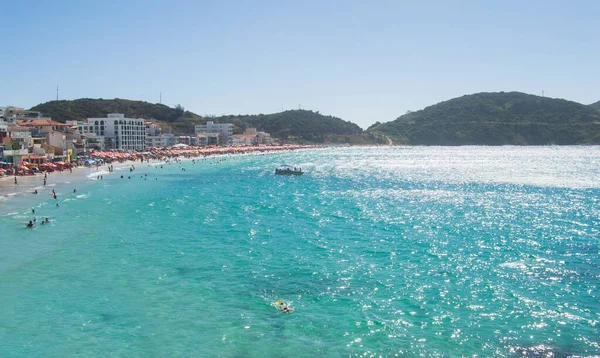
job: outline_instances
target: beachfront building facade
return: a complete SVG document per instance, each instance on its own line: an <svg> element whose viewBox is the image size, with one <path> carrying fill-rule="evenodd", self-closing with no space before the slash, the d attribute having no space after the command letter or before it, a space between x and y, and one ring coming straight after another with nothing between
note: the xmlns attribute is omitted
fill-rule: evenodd
<svg viewBox="0 0 600 358"><path fill-rule="evenodd" d="M0 143L2 143L4 138L8 138L8 123L6 122L1 118L0 119Z"/></svg>
<svg viewBox="0 0 600 358"><path fill-rule="evenodd" d="M6 106L8 107L3 107L3 116L5 121L9 123L15 123L15 122L17 115L25 111L24 108L12 106Z"/></svg>
<svg viewBox="0 0 600 358"><path fill-rule="evenodd" d="M87 155L88 151L95 150L103 151L106 150L105 145L105 137L103 136L99 136L92 132L84 134L85 138L85 145L83 153Z"/></svg>
<svg viewBox="0 0 600 358"><path fill-rule="evenodd" d="M259 131L258 132L256 128L249 127L251 128L247 128L244 132L244 135L252 135L256 136L256 143L254 144L262 144L269 145L274 143L274 141L269 133L263 132L264 131Z"/></svg>
<svg viewBox="0 0 600 358"><path fill-rule="evenodd" d="M28 149L32 144L32 139L31 134L28 128L18 126L18 125L7 123L5 136L3 135L0 147L0 161L11 163L16 166L18 162L22 160L22 156L29 153Z"/></svg>
<svg viewBox="0 0 600 358"><path fill-rule="evenodd" d="M39 118L35 119L21 119L17 120L17 125L29 128L32 136L36 138L45 138L49 144L59 146L66 147L67 145L65 142L67 138L67 133L72 132L68 130L73 127L71 124L67 124L54 121L49 118Z"/></svg>
<svg viewBox="0 0 600 358"><path fill-rule="evenodd" d="M205 133L203 134L196 134L197 141L199 146L215 146L220 144L221 140L221 135L218 133Z"/></svg>
<svg viewBox="0 0 600 358"><path fill-rule="evenodd" d="M31 112L32 119L17 119L17 123L21 126L29 128L33 139L32 145L34 154L41 156L47 155L51 159L61 159L65 161L73 161L76 154L81 152L84 147L84 142L85 138L76 130L76 126L70 123L60 123L49 118L35 117L37 112Z"/></svg>
<svg viewBox="0 0 600 358"><path fill-rule="evenodd" d="M173 145L177 144L177 137L172 134L160 134L156 135L146 135L146 148L162 148L169 147Z"/></svg>
<svg viewBox="0 0 600 358"><path fill-rule="evenodd" d="M8 126L7 131L8 129L8 136L12 143L19 143L19 147L26 149L33 146L32 134L29 128L13 124Z"/></svg>
<svg viewBox="0 0 600 358"><path fill-rule="evenodd" d="M258 138L256 134L238 134L232 136L232 145L237 146L248 146L257 145L258 143Z"/></svg>
<svg viewBox="0 0 600 358"><path fill-rule="evenodd" d="M67 121L67 123L74 125L79 133L81 133L83 140L83 148L82 152L87 155L89 150L98 150L103 151L107 149L105 146L106 142L106 137L103 135L96 134L93 122L73 121Z"/></svg>
<svg viewBox="0 0 600 358"><path fill-rule="evenodd" d="M105 118L88 118L88 122L78 122L74 123L80 133L84 135L87 141L87 149L104 150L135 150L139 151L149 148L160 148L169 147L178 143L177 136L170 133L161 133L162 129L157 125L148 120L126 118L121 114L110 114ZM139 141L139 137L143 138L144 146ZM143 126L139 125L143 122Z"/></svg>
<svg viewBox="0 0 600 358"><path fill-rule="evenodd" d="M42 119L42 112L36 111L26 110L20 107L10 106L2 107L1 113L0 113L3 118L4 116L5 121L12 123L16 123L17 120L28 119Z"/></svg>
<svg viewBox="0 0 600 358"><path fill-rule="evenodd" d="M172 146L178 143L177 137L173 134L169 133L162 133L162 128L156 124L149 121L145 121L146 143L146 148L163 148Z"/></svg>
<svg viewBox="0 0 600 358"><path fill-rule="evenodd" d="M80 128L88 133L93 133L100 137L104 137L104 149L109 150L138 151L146 150L146 128L144 119L139 119L127 118L122 114L108 114L106 118L87 118L87 126L81 126Z"/></svg>
<svg viewBox="0 0 600 358"><path fill-rule="evenodd" d="M197 146L198 144L198 140L196 136L178 136L177 139L177 144L184 144L190 146Z"/></svg>
<svg viewBox="0 0 600 358"><path fill-rule="evenodd" d="M207 123L203 125L195 125L195 135L220 134L222 139L221 142L222 145L232 145L233 128L233 124L227 123L215 123L212 121L207 121Z"/></svg>

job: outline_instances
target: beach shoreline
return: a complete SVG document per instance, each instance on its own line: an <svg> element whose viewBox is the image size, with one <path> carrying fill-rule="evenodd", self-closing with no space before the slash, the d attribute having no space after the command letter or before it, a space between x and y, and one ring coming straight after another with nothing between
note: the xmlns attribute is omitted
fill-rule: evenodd
<svg viewBox="0 0 600 358"><path fill-rule="evenodd" d="M107 176L120 173L124 175L125 171L133 166L140 170L142 167L166 164L170 159L182 162L225 156L235 156L252 155L258 152L256 147L249 150L236 152L222 151L216 151L209 154L199 155L192 155L176 154L170 157L163 156L158 158L147 158L142 161L138 160L129 160L107 162L100 165L79 166L61 171L47 172L47 182L44 186L44 172L29 176L16 176L18 185L14 184L15 175L0 177L0 208L13 198L43 194L51 194L54 189L58 195L72 192L84 183L88 183ZM273 154L283 150L312 149L317 147L279 148L275 150L266 150L259 152L263 154ZM111 165L113 170L108 170ZM33 193L37 190L37 194Z"/></svg>

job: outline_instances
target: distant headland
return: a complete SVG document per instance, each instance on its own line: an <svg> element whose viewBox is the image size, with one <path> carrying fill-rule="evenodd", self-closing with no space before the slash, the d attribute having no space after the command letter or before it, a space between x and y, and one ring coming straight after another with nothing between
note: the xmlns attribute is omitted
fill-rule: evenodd
<svg viewBox="0 0 600 358"><path fill-rule="evenodd" d="M600 102L589 106L566 100L549 98L517 92L500 92L498 93L482 93L467 95L442 102L418 111L407 113L391 122L375 124L368 129L368 133L390 136L396 144L417 145L565 145L600 144L600 111L593 107L600 107Z"/></svg>

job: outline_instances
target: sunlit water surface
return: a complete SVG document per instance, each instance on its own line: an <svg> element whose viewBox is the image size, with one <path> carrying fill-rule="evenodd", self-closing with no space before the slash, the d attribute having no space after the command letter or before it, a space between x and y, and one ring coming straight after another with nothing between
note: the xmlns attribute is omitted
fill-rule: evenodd
<svg viewBox="0 0 600 358"><path fill-rule="evenodd" d="M154 167L139 164L131 179L127 170L96 180L79 181L77 194L69 185L57 185L59 209L50 195L13 197L0 202L0 357L126 356L131 357L201 357L482 356L592 356L600 353L600 147L417 147L413 148L347 148L219 158ZM307 173L300 177L275 176L272 172L282 162L301 167ZM28 229L23 224L32 218L31 207L39 217L50 216L51 224ZM285 314L276 308L279 299L295 310Z"/></svg>

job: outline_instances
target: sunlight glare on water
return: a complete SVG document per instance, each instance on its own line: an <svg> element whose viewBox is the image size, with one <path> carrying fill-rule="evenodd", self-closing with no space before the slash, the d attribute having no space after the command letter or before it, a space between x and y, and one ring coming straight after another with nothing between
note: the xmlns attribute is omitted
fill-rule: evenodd
<svg viewBox="0 0 600 358"><path fill-rule="evenodd" d="M108 177L102 182L89 181L71 201L65 201L51 226L27 231L18 224L27 217L28 206L14 212L15 202L0 210L0 223L7 234L0 239L0 304L3 308L0 356L122 355L127 356L309 356L556 356L600 354L600 309L598 287L600 279L600 149L596 147L398 147L321 149L285 153L207 159L195 164L184 162L185 173L177 165L137 169L152 179ZM301 167L307 173L300 177L275 176L272 171L282 162ZM282 314L276 302L281 300L295 311ZM50 200L39 204L39 212L50 210Z"/></svg>

